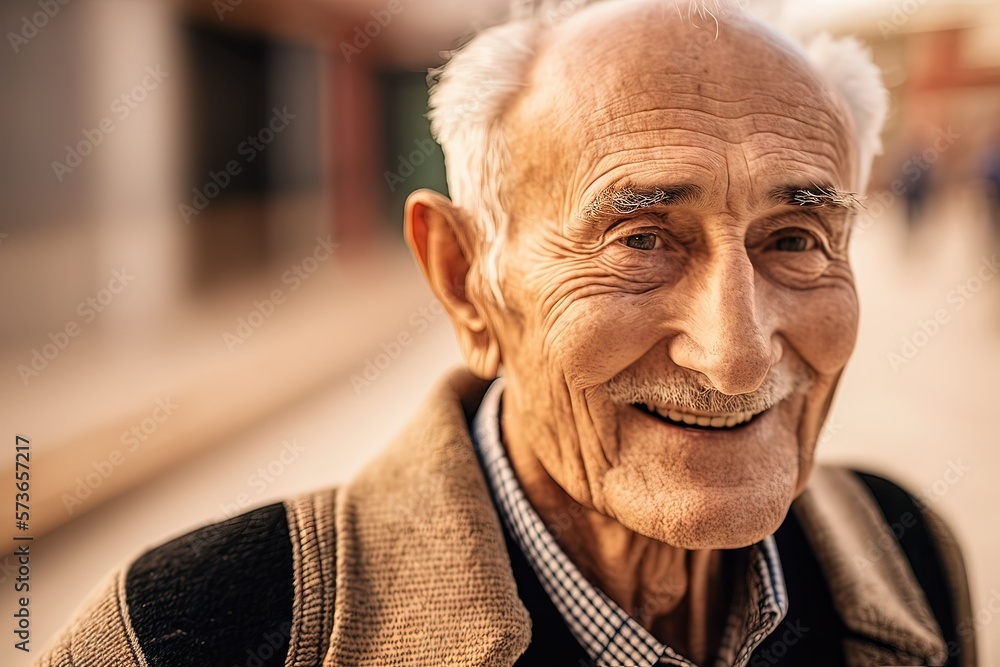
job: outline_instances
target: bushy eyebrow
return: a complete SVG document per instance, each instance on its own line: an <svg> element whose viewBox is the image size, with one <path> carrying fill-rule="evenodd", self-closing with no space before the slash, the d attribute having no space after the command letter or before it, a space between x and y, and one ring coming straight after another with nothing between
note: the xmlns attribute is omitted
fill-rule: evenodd
<svg viewBox="0 0 1000 667"><path fill-rule="evenodd" d="M655 206L672 205L687 203L701 195L701 190L698 186L686 184L666 187L647 189L628 187L613 187L602 190L582 210L579 216L584 222L594 222L611 216L632 214Z"/></svg>
<svg viewBox="0 0 1000 667"><path fill-rule="evenodd" d="M831 186L813 184L805 187L794 185L775 188L768 196L769 202L778 205L782 204L810 208L832 208L850 211L857 211L863 208L861 195L851 192L842 192Z"/></svg>

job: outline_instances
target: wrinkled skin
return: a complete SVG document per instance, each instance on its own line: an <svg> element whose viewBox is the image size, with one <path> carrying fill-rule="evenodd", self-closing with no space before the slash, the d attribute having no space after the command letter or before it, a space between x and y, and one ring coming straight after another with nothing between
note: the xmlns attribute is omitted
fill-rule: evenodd
<svg viewBox="0 0 1000 667"><path fill-rule="evenodd" d="M664 640L696 659L705 659L715 647L728 600L717 583L721 560L716 550L745 547L774 532L808 479L817 436L856 338L858 307L847 251L851 212L836 206L805 207L767 197L778 188L830 187L849 192L857 170L850 117L805 61L766 30L744 18L692 20L648 1L597 4L546 34L528 76L528 84L502 117L512 161L503 186L512 223L502 260L504 308L497 308L469 269L479 260L468 216L440 195L423 191L412 194L407 209L407 236L433 288L448 309L469 365L479 376L492 378L501 362L507 379L502 414L505 443L528 498L549 522L581 506L572 530L560 531L559 541L584 573ZM771 406L746 424L732 429L698 429L667 423L615 396L608 383L625 376L662 384L682 381L718 398ZM634 213L585 214L597 194L609 188L666 189L691 185L694 195ZM675 407L700 416L724 414L684 404ZM768 382L787 391L762 396Z"/></svg>

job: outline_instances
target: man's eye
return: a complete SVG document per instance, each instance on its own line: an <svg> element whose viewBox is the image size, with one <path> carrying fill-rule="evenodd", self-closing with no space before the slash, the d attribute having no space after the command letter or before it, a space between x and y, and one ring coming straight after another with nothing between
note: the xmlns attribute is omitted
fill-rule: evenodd
<svg viewBox="0 0 1000 667"><path fill-rule="evenodd" d="M812 249L815 245L811 237L802 235L796 236L787 236L777 239L774 245L775 250L786 252L803 252Z"/></svg>
<svg viewBox="0 0 1000 667"><path fill-rule="evenodd" d="M639 250L654 250L662 245L660 238L656 234L650 233L646 233L628 236L620 241L628 247Z"/></svg>

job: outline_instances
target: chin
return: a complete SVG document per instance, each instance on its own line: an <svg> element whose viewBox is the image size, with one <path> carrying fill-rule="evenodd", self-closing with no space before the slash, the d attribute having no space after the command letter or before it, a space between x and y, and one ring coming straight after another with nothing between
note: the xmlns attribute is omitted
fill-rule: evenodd
<svg viewBox="0 0 1000 667"><path fill-rule="evenodd" d="M634 406L621 407L618 417L618 454L602 478L599 509L633 531L670 545L687 549L733 549L751 545L774 533L783 521L799 488L803 454L798 432L804 400L801 396L791 397L738 425L707 428L679 423Z"/></svg>
<svg viewBox="0 0 1000 667"><path fill-rule="evenodd" d="M697 488L681 484L659 485L657 489L634 481L643 477L629 470L611 470L605 477L604 512L629 529L645 536L675 547L691 550L742 548L759 542L776 531L785 519L795 494L795 475L779 474L758 483L743 482L730 487Z"/></svg>

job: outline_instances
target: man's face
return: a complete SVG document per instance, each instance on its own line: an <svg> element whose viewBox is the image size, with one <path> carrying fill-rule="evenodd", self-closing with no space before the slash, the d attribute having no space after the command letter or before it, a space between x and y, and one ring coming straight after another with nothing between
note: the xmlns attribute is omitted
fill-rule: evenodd
<svg viewBox="0 0 1000 667"><path fill-rule="evenodd" d="M528 77L528 86L503 119L512 153L512 170L505 182L512 222L504 261L506 308L492 313L508 384L504 399L504 432L527 445L546 471L572 498L649 537L683 548L734 548L756 542L776 529L808 477L817 436L856 337L858 306L847 254L849 211L827 193L851 188L855 156L846 114L801 59L759 27L740 18L716 24L683 17L647 2L599 5L571 19L544 43Z"/></svg>

